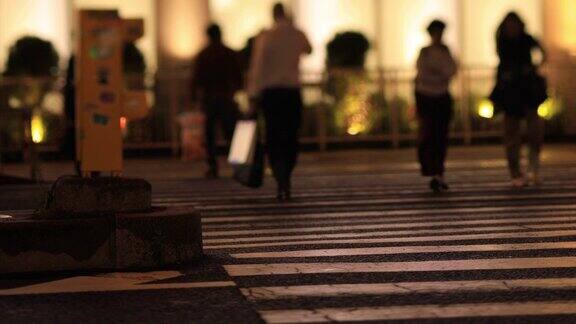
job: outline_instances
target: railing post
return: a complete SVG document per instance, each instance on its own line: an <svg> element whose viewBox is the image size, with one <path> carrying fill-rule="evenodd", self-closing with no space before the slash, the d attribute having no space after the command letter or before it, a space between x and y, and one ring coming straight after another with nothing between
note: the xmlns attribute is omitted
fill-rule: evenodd
<svg viewBox="0 0 576 324"><path fill-rule="evenodd" d="M463 140L465 145L472 145L472 137L471 116L472 116L471 112L468 81L469 81L469 70L463 69L461 72L460 90L461 92L461 116L463 124Z"/></svg>
<svg viewBox="0 0 576 324"><path fill-rule="evenodd" d="M33 180L38 180L39 176L38 157L36 144L34 142L32 132L32 124L33 108L29 107L23 107L23 118L24 140L24 160L30 164L30 178Z"/></svg>
<svg viewBox="0 0 576 324"><path fill-rule="evenodd" d="M400 145L400 135L399 118L400 114L398 105L399 99L398 101L399 85L399 71L395 71L391 73L393 76L391 79L393 91L390 108L390 119L391 139L392 147L397 149Z"/></svg>
<svg viewBox="0 0 576 324"><path fill-rule="evenodd" d="M325 151L327 148L327 138L326 115L326 110L325 112L326 106L323 104L317 105L316 114L317 118L317 132L318 130L317 139L317 143L320 151Z"/></svg>
<svg viewBox="0 0 576 324"><path fill-rule="evenodd" d="M324 71L321 75L319 91L320 91L321 103L320 105L317 105L316 113L317 125L317 141L318 147L320 151L327 151L327 136L328 138L327 129L327 111L325 87L324 87L329 77L328 71Z"/></svg>
<svg viewBox="0 0 576 324"><path fill-rule="evenodd" d="M168 102L169 100L169 117L170 137L171 149L173 156L177 156L179 152L179 148L178 131L176 120L178 112L178 104L179 100L178 95L179 93L177 88L178 84L174 74L170 74L169 79L167 83L170 84L168 95L169 94Z"/></svg>

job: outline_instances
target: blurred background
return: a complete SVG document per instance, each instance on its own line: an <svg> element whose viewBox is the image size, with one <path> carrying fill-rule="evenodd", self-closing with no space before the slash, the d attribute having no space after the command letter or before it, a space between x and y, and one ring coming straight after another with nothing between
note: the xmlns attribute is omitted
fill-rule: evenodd
<svg viewBox="0 0 576 324"><path fill-rule="evenodd" d="M305 31L313 44L314 54L304 60L303 71L305 107L303 141L312 149L322 150L340 145L364 145L371 143L393 147L410 145L415 139L416 127L413 91L414 66L419 49L429 41L425 29L431 19L440 18L448 23L446 39L460 65L460 72L452 86L456 101L456 116L452 131L452 139L467 145L498 138L501 132L500 119L494 115L492 104L487 98L494 84L496 64L495 35L497 26L508 11L515 10L526 20L528 31L540 39L550 54L544 69L550 88L550 98L539 109L539 114L548 121L547 134L549 140L564 140L576 135L576 0L285 0L298 26ZM74 12L78 9L117 9L123 18L138 17L145 19L145 37L128 50L126 71L138 85L146 88L153 108L147 119L137 121L121 120L127 150L176 155L180 154L180 131L177 116L191 109L188 100L190 67L195 55L205 43L204 29L211 20L222 25L225 42L245 56L249 53L248 40L272 23L270 13L274 0L0 0L0 148L4 159L27 160L26 139L28 134L43 155L56 157L65 138L66 122L65 100L67 71L70 57L74 51ZM31 135L24 125L28 118L31 124ZM245 95L239 94L240 102L246 105Z"/></svg>

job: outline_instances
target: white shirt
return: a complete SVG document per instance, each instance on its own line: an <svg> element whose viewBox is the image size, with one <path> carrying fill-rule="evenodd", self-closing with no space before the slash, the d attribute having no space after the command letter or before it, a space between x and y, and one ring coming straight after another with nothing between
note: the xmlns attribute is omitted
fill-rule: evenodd
<svg viewBox="0 0 576 324"><path fill-rule="evenodd" d="M262 32L257 38L255 42L254 51L252 55L248 77L248 92L251 97L258 96L262 90L272 88L295 88L300 87L300 72L299 68L301 55L311 53L311 47L307 38L303 32L299 30L288 20L284 19L277 22L272 29Z"/></svg>
<svg viewBox="0 0 576 324"><path fill-rule="evenodd" d="M448 93L449 84L452 78L457 73L457 66L447 46L429 46L422 49L418 58L417 65L418 74L415 81L416 85L416 91L424 95L439 96Z"/></svg>

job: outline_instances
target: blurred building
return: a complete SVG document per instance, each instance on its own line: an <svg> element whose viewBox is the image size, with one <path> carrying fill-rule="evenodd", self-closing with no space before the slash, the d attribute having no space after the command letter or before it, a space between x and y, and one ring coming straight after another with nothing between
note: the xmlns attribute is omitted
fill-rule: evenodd
<svg viewBox="0 0 576 324"><path fill-rule="evenodd" d="M473 73L474 69L493 69L497 63L494 35L498 24L508 11L515 10L525 19L529 32L540 38L550 51L553 65L559 66L551 76L555 91L563 92L567 106L576 107L576 91L572 75L561 74L563 67L573 65L576 57L576 0L283 0L290 8L297 24L306 31L314 46L314 54L304 61L304 73L318 76L324 69L326 43L339 31L360 31L371 41L372 47L368 55L367 68L371 71L388 71L388 75L406 75L402 82L411 83L409 72L413 67L419 48L427 42L425 28L431 19L439 18L448 22L447 41L463 66ZM222 24L225 41L237 50L243 48L249 38L271 24L270 10L275 0L13 0L0 0L0 71L2 70L11 45L22 35L35 35L52 41L60 54L63 68L73 49L74 10L84 8L117 8L123 17L143 17L146 24L146 36L137 44L145 56L149 73L156 84L155 95L160 104L157 110L169 125L171 118L165 117L167 111L172 116L182 110L184 105L187 69L195 54L204 43L203 29L210 20ZM572 132L576 132L576 115L566 117L571 121ZM175 130L165 129L165 137L177 137ZM489 83L481 89L486 93ZM471 86L463 82L462 89ZM405 97L411 94L406 90Z"/></svg>
<svg viewBox="0 0 576 324"><path fill-rule="evenodd" d="M368 61L369 67L401 67L412 66L418 50L427 40L424 28L432 18L445 19L449 24L447 40L465 65L494 65L496 61L493 38L496 26L507 11L516 10L525 18L530 32L544 39L549 46L576 52L576 2L572 0L334 0L284 0L292 9L296 21L309 35L314 44L315 54L305 62L306 69L313 71L322 69L324 60L324 46L335 33L345 30L362 31L374 44ZM124 17L138 16L146 19L146 36L140 43L151 69L164 66L163 60L187 61L191 58L203 42L202 30L207 21L212 20L223 24L226 41L239 50L245 45L246 40L270 24L270 8L276 0L18 0L0 0L0 62L4 62L10 45L19 37L26 34L38 35L53 41L63 58L68 56L73 46L71 37L75 8L117 8Z"/></svg>

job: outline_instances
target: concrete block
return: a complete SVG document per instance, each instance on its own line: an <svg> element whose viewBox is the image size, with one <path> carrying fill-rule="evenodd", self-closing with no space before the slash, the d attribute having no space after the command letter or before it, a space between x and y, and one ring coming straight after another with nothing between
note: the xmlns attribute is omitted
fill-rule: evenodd
<svg viewBox="0 0 576 324"><path fill-rule="evenodd" d="M116 256L117 268L121 269L147 267L155 267L185 263L200 258L202 254L202 241L201 220L192 208L157 209L150 213L124 214L118 216L115 230Z"/></svg>
<svg viewBox="0 0 576 324"><path fill-rule="evenodd" d="M100 215L114 213L121 213L142 212L151 210L151 186L147 181L140 179L118 178L86 178L66 176L59 179L54 183L44 208L39 215L45 218L72 218L83 217L88 218Z"/></svg>
<svg viewBox="0 0 576 324"><path fill-rule="evenodd" d="M109 218L77 219L61 220L41 220L26 218L0 220L0 273L51 271L97 269L113 268L113 241L110 235L110 229L114 221Z"/></svg>
<svg viewBox="0 0 576 324"><path fill-rule="evenodd" d="M122 270L160 267L187 263L202 258L202 233L200 216L193 208L180 209L154 209L148 213L111 214L90 218L37 219L32 215L16 218L0 219L0 274L74 270Z"/></svg>

